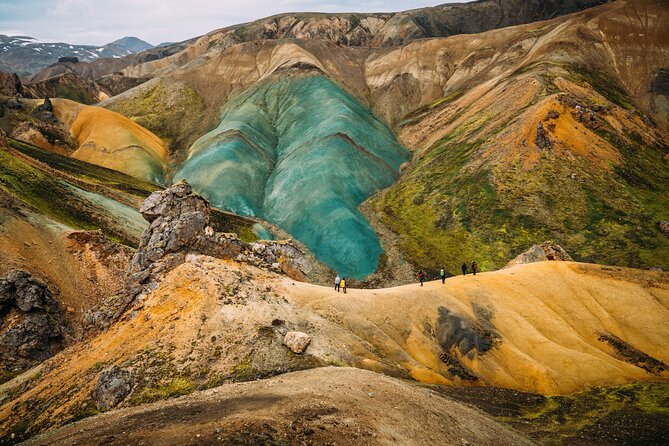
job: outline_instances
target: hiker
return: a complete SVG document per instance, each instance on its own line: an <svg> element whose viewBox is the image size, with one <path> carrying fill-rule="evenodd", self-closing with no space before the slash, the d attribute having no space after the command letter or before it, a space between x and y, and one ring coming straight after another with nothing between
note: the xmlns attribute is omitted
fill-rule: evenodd
<svg viewBox="0 0 669 446"><path fill-rule="evenodd" d="M477 275L476 274L478 270L478 265L476 261L473 261L471 265L471 270L472 268L473 275Z"/></svg>
<svg viewBox="0 0 669 446"><path fill-rule="evenodd" d="M421 288L423 286L423 282L425 278L425 276L422 270L418 272L418 277L420 284Z"/></svg>
<svg viewBox="0 0 669 446"><path fill-rule="evenodd" d="M335 286L334 288L338 293L340 289L341 278L337 273L337 276L335 278Z"/></svg>
<svg viewBox="0 0 669 446"><path fill-rule="evenodd" d="M445 277L446 279L445 272L445 271L442 267L440 271L440 277L443 285L445 282Z"/></svg>
<svg viewBox="0 0 669 446"><path fill-rule="evenodd" d="M461 271L462 269L463 276L467 274L467 268L468 270L467 264L463 262L462 266L461 267Z"/></svg>
<svg viewBox="0 0 669 446"><path fill-rule="evenodd" d="M342 278L340 282L340 286L343 291L344 294L348 293L347 292L346 278Z"/></svg>

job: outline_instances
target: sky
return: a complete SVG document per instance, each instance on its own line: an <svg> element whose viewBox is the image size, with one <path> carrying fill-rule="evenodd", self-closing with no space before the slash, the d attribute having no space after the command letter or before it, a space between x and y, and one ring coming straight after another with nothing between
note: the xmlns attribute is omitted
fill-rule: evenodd
<svg viewBox="0 0 669 446"><path fill-rule="evenodd" d="M378 12L399 11L440 4L457 2L452 0L238 0L34 0L0 0L0 34L11 35L28 35L45 42L62 42L78 44L103 45L124 36L135 36L155 45L162 42L175 42L201 35L218 28L250 21L283 12Z"/></svg>

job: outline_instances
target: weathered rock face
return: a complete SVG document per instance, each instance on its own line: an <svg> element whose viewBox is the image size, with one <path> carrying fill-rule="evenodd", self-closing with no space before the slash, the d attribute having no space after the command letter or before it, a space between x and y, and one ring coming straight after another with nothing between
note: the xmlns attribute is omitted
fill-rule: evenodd
<svg viewBox="0 0 669 446"><path fill-rule="evenodd" d="M563 248L551 241L547 241L539 245L534 245L526 251L520 254L505 266L508 267L515 265L545 261L549 260L554 261L574 261Z"/></svg>
<svg viewBox="0 0 669 446"><path fill-rule="evenodd" d="M49 98L46 97L43 103L35 108L30 115L42 121L55 124L59 122L57 118L53 112L53 106Z"/></svg>
<svg viewBox="0 0 669 446"><path fill-rule="evenodd" d="M283 342L292 352L296 354L300 354L304 352L307 348L311 341L311 337L306 333L294 331L286 332Z"/></svg>
<svg viewBox="0 0 669 446"><path fill-rule="evenodd" d="M95 312L88 313L85 317L87 324L99 328L106 328L128 308L132 306L141 307L146 292L155 289L165 274L186 261L187 254L201 254L224 259L232 259L279 272L283 272L296 280L304 280L312 267L304 254L289 241L262 241L250 245L239 239L236 234L215 232L210 225L210 206L206 199L192 192L191 186L184 180L165 190L154 192L144 201L139 210L142 215L150 224L143 234L136 252L132 259L124 289L121 293L111 297Z"/></svg>
<svg viewBox="0 0 669 446"><path fill-rule="evenodd" d="M0 72L0 95L12 97L16 95L22 93L22 84L20 79L16 73L10 73Z"/></svg>
<svg viewBox="0 0 669 446"><path fill-rule="evenodd" d="M4 278L0 279L0 368L15 371L21 371L48 358L60 350L66 326L58 305L45 283L32 277L30 273L23 271L12 271Z"/></svg>
<svg viewBox="0 0 669 446"><path fill-rule="evenodd" d="M131 390L134 382L132 375L129 370L114 365L102 371L100 375L93 391L92 396L96 404L97 409L101 411L107 411L115 407L124 400Z"/></svg>

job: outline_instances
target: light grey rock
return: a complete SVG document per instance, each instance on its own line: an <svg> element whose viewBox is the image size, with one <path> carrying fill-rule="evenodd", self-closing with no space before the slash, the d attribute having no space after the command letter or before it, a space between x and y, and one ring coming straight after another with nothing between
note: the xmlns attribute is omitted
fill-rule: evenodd
<svg viewBox="0 0 669 446"><path fill-rule="evenodd" d="M290 331L286 333L283 342L283 344L289 348L293 353L297 354L301 354L306 350L309 345L311 341L311 337L307 334L302 332L294 331Z"/></svg>
<svg viewBox="0 0 669 446"><path fill-rule="evenodd" d="M133 381L133 377L129 370L114 365L103 370L100 375L93 391L92 397L96 404L98 410L103 411L107 411L115 407L125 399L132 389Z"/></svg>

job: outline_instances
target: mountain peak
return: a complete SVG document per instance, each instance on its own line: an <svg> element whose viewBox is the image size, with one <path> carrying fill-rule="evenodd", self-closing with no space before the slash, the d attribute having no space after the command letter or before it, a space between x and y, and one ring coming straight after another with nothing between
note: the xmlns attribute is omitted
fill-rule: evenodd
<svg viewBox="0 0 669 446"><path fill-rule="evenodd" d="M110 43L110 45L118 45L132 52L138 52L147 50L153 48L154 46L147 42L136 37L132 36L125 36Z"/></svg>

